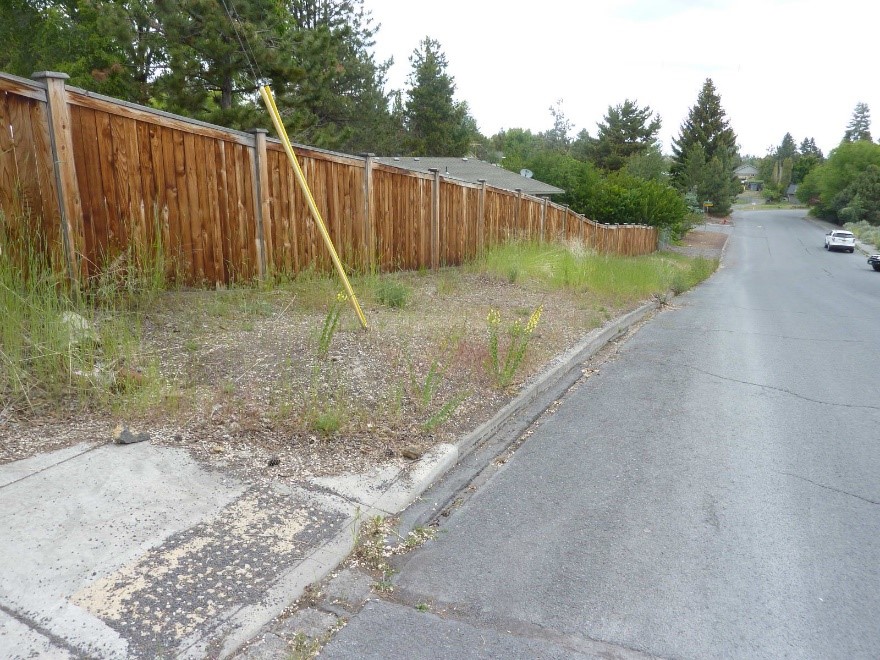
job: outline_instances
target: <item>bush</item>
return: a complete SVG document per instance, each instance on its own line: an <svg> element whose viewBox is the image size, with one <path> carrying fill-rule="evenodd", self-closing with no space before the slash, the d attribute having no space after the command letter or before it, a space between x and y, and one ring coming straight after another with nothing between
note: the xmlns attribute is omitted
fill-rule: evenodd
<svg viewBox="0 0 880 660"><path fill-rule="evenodd" d="M855 234L860 241L873 245L876 248L880 248L880 226L876 226L864 221L847 223L844 227Z"/></svg>
<svg viewBox="0 0 880 660"><path fill-rule="evenodd" d="M655 181L649 181L621 173L615 173L602 180L589 203L586 215L597 222L616 224L635 223L669 229L674 238L680 236L687 228L688 205L682 195L669 185Z"/></svg>

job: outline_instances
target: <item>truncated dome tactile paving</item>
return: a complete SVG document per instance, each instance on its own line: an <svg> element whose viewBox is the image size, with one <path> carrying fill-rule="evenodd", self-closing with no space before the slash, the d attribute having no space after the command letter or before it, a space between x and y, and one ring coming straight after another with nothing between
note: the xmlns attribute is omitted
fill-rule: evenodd
<svg viewBox="0 0 880 660"><path fill-rule="evenodd" d="M174 535L127 566L94 582L74 595L71 600L101 619L128 642L132 657L151 657L172 651L183 652L182 644L191 643L194 635L202 640L245 603L259 602L266 591L283 573L301 561L308 548L321 543L332 536L344 519L342 514L325 510L299 496L272 487L255 486L221 511L217 517Z"/></svg>

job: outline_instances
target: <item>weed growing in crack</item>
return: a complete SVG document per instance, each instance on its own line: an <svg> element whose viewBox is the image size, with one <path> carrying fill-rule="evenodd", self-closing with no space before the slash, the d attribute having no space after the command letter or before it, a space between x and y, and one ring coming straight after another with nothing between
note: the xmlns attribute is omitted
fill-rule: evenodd
<svg viewBox="0 0 880 660"><path fill-rule="evenodd" d="M386 547L385 539L391 528L391 522L379 515L359 523L360 511L358 510L354 525L355 533L352 557L357 564L370 571L380 575L375 587L379 591L391 591L393 587L390 580L394 572L388 560L391 555L390 548Z"/></svg>
<svg viewBox="0 0 880 660"><path fill-rule="evenodd" d="M512 383L515 373L524 360L529 341L540 319L543 309L543 304L534 310L525 324L517 319L506 329L509 341L503 355L500 348L501 322L501 314L497 309L491 308L487 316L489 360L488 366L489 372L498 388L504 389Z"/></svg>
<svg viewBox="0 0 880 660"><path fill-rule="evenodd" d="M397 547L401 550L394 554L401 554L412 550L419 547L429 540L435 538L437 534L437 529L433 527L417 526L412 529L407 536L403 538L401 544Z"/></svg>
<svg viewBox="0 0 880 660"><path fill-rule="evenodd" d="M388 544L387 540L395 525L395 520L376 516L362 522L360 520L360 509L355 515L352 558L355 564L379 576L373 588L381 592L393 592L392 576L395 572L389 561L390 557L404 554L413 550L436 536L437 530L432 527L417 526L404 537L397 536L401 541L395 545Z"/></svg>

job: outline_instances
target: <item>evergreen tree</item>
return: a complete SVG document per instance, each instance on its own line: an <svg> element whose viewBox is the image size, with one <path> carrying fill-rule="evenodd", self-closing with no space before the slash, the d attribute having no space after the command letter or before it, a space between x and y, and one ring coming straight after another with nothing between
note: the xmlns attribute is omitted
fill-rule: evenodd
<svg viewBox="0 0 880 660"><path fill-rule="evenodd" d="M788 158L794 159L798 154L797 147L794 139L791 134L787 132L777 150L776 156L778 160L784 160Z"/></svg>
<svg viewBox="0 0 880 660"><path fill-rule="evenodd" d="M672 173L674 180L679 181L687 154L694 145L699 143L703 148L707 162L716 156L731 165L736 152L736 135L730 127L718 95L711 79L707 79L704 83L695 105L690 110L687 118L681 126L679 138L673 140L672 148L673 158Z"/></svg>
<svg viewBox="0 0 880 660"><path fill-rule="evenodd" d="M701 201L706 200L710 201L713 205L710 209L710 215L724 216L730 213L732 207L732 203L740 189L739 181L733 176L729 164L720 155L714 155L707 164L703 181L703 187L699 197Z"/></svg>
<svg viewBox="0 0 880 660"><path fill-rule="evenodd" d="M801 184L810 172L824 161L824 156L821 150L817 147L813 138L805 138L802 142L799 148L800 156L793 162L791 182L797 184Z"/></svg>
<svg viewBox="0 0 880 660"><path fill-rule="evenodd" d="M168 67L156 83L163 103L171 111L242 129L265 122L258 119L264 116L255 95L258 85L269 83L276 90L282 88L287 80L303 78L303 70L295 68L290 56L289 24L285 9L279 0L236 0L234 4L207 0L155 0L156 11L162 27L168 51Z"/></svg>
<svg viewBox="0 0 880 660"><path fill-rule="evenodd" d="M132 26L126 22L126 14L137 5L144 4L137 0L121 0L117 2L83 2L79 0L6 0L0 21L0 70L26 77L35 71L46 70L62 71L70 76L69 84L132 101L142 100L135 71L138 59L130 46L136 39L132 32Z"/></svg>
<svg viewBox="0 0 880 660"><path fill-rule="evenodd" d="M376 31L369 15L362 7L362 0L287 0L286 5L290 18L290 37L293 63L303 74L286 84L280 102L286 107L285 120L289 133L298 141L326 148L384 153L389 149L394 131L389 105L389 97L384 93L385 75L392 61L377 63L371 51Z"/></svg>
<svg viewBox="0 0 880 660"><path fill-rule="evenodd" d="M701 202L708 200L713 202L712 213L723 216L730 210L733 199L738 191L738 183L733 173L734 163L737 157L736 136L730 127L712 80L708 78L704 83L695 106L691 108L687 118L681 127L679 137L672 142L673 161L671 171L675 184L682 190L689 191L694 175L692 171L695 166L693 162L688 163L690 152L699 145L702 150L706 170L701 178L707 192Z"/></svg>
<svg viewBox="0 0 880 660"><path fill-rule="evenodd" d="M825 160L822 151L815 145L815 140L812 138L805 138L802 142L799 148L799 151L802 156L815 156L820 161Z"/></svg>
<svg viewBox="0 0 880 660"><path fill-rule="evenodd" d="M844 142L853 142L862 140L867 141L872 141L870 129L871 122L869 106L865 103L859 101L855 107L850 121L845 132L843 139Z"/></svg>
<svg viewBox="0 0 880 660"><path fill-rule="evenodd" d="M465 156L469 147L473 121L468 121L467 106L454 100L455 85L454 80L447 72L448 63L439 43L427 36L410 57L412 68L409 79L405 109L407 132L407 151L414 155L445 156Z"/></svg>
<svg viewBox="0 0 880 660"><path fill-rule="evenodd" d="M660 116L654 116L649 106L641 108L634 102L626 99L624 103L613 107L609 106L604 122L599 122L597 137L589 142L588 153L591 159L598 167L610 171L616 171L624 167L628 159L635 155L644 153L657 142L657 135L661 127Z"/></svg>

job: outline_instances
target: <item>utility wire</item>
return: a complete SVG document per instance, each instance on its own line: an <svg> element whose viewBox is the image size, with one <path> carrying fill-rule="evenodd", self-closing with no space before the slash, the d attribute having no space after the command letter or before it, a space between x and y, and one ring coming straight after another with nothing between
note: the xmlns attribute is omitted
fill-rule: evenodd
<svg viewBox="0 0 880 660"><path fill-rule="evenodd" d="M238 27L240 19L240 15L234 5L234 0L229 0L229 6L226 0L221 0L225 10L232 24L235 34L252 75L252 81L255 87L259 87L260 84L264 79L255 55L246 34L243 39ZM256 76L258 70L260 75ZM232 7L232 12L230 9L230 4ZM233 17L233 11L236 13Z"/></svg>

